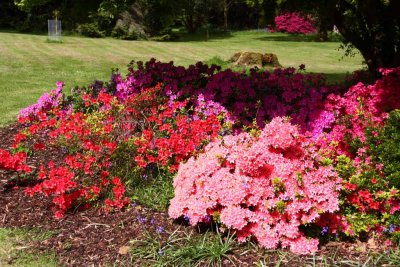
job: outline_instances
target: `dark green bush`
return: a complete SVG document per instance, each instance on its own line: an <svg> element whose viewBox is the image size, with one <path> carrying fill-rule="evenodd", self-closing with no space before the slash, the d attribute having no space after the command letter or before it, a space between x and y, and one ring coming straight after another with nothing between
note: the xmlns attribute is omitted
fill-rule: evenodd
<svg viewBox="0 0 400 267"><path fill-rule="evenodd" d="M168 28L160 32L160 34L151 38L152 41L174 41L178 39L179 39L179 35L173 32L172 29Z"/></svg>
<svg viewBox="0 0 400 267"><path fill-rule="evenodd" d="M94 23L86 23L84 24L80 24L77 29L78 33L84 36L90 37L93 38L101 38L105 36L105 33L99 29L99 27Z"/></svg>
<svg viewBox="0 0 400 267"><path fill-rule="evenodd" d="M116 26L115 26L111 33L111 35L112 37L124 40L137 40L141 37L139 33L137 31L133 30L129 30L129 27L127 26L122 26L118 25Z"/></svg>
<svg viewBox="0 0 400 267"><path fill-rule="evenodd" d="M375 145L371 145L370 147L373 152L375 159L383 164L383 171L388 181L390 186L400 189L400 110L395 110L391 112L390 111L390 115L382 131L379 136L375 138Z"/></svg>

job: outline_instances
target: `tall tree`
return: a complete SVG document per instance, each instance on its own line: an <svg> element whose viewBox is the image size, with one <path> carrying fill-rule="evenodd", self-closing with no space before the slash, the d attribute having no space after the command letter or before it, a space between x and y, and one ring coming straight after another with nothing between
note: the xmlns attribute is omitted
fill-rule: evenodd
<svg viewBox="0 0 400 267"><path fill-rule="evenodd" d="M29 11L34 7L44 5L52 1L53 0L14 0L15 5L20 9L24 11Z"/></svg>
<svg viewBox="0 0 400 267"><path fill-rule="evenodd" d="M333 10L334 22L340 32L343 36L346 42L351 44L358 49L364 58L367 65L370 71L374 72L381 67L389 67L400 66L400 1L396 0L332 0L330 5Z"/></svg>
<svg viewBox="0 0 400 267"><path fill-rule="evenodd" d="M400 0L311 0L307 1L303 0L276 0L279 5L287 8L291 6L296 9L309 8L313 9L318 13L320 24L320 31L326 32L327 29L334 24L345 39L344 43L358 49L362 55L371 73L376 73L377 68L400 66ZM246 0L249 4L260 3L266 0Z"/></svg>

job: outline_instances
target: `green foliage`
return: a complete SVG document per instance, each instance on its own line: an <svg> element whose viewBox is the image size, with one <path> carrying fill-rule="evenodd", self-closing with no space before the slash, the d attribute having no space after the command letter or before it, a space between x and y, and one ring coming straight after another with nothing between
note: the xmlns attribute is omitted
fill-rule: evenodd
<svg viewBox="0 0 400 267"><path fill-rule="evenodd" d="M44 5L51 1L52 0L14 0L14 2L17 7L22 10L28 11L32 9L33 7L37 6Z"/></svg>
<svg viewBox="0 0 400 267"><path fill-rule="evenodd" d="M127 40L137 40L140 38L140 34L134 30L130 30L128 26L116 25L118 26L115 26L111 33L111 36L118 39Z"/></svg>
<svg viewBox="0 0 400 267"><path fill-rule="evenodd" d="M353 165L353 161L352 163L351 159L344 155L337 156L335 170L339 176L340 177L347 179L350 179L351 176L355 174L356 170L356 169Z"/></svg>
<svg viewBox="0 0 400 267"><path fill-rule="evenodd" d="M389 117L385 124L385 126L379 136L376 137L372 136L370 137L373 142L370 146L375 159L383 164L383 170L385 175L391 186L400 189L400 110L395 110L391 112Z"/></svg>
<svg viewBox="0 0 400 267"><path fill-rule="evenodd" d="M193 232L181 232L179 228L174 232L169 234L166 241L162 236L146 232L144 238L132 240L130 254L132 262L138 266L144 263L151 263L158 266L222 266L222 261L226 259L233 265L230 255L237 246L232 235L224 236L218 232L216 233L209 232L199 235Z"/></svg>
<svg viewBox="0 0 400 267"><path fill-rule="evenodd" d="M173 32L171 28L167 28L160 32L160 34L151 38L150 39L150 40L155 41L163 42L164 41L175 41L179 39L179 36L175 33Z"/></svg>
<svg viewBox="0 0 400 267"><path fill-rule="evenodd" d="M215 56L213 57L208 60L204 61L205 64L210 65L215 65L219 66L223 69L224 69L228 68L229 64L230 63L224 60L220 57L219 56Z"/></svg>
<svg viewBox="0 0 400 267"><path fill-rule="evenodd" d="M157 0L147 0L143 1L146 9L145 22L144 22L149 31L150 35L160 35L162 31L172 26L176 17L176 13L177 11L176 7L177 1Z"/></svg>
<svg viewBox="0 0 400 267"><path fill-rule="evenodd" d="M52 236L53 232L43 232L34 229L29 231L21 229L14 229L16 230L0 228L0 266L30 267L43 266L57 266L57 262L54 254L41 251L34 249L35 245L35 242L40 242L45 240Z"/></svg>
<svg viewBox="0 0 400 267"><path fill-rule="evenodd" d="M100 38L105 37L105 33L99 29L98 25L95 23L86 23L78 26L77 31L80 34L87 37L96 38Z"/></svg>
<svg viewBox="0 0 400 267"><path fill-rule="evenodd" d="M136 180L138 182L133 186L127 185L127 190L132 192L132 200L140 203L154 210L166 212L170 201L174 197L173 178L171 175L165 173L155 178L150 178L146 179Z"/></svg>
<svg viewBox="0 0 400 267"><path fill-rule="evenodd" d="M121 12L127 10L129 7L135 0L103 0L100 4L98 10L98 14L103 17L108 17L112 19L116 18Z"/></svg>

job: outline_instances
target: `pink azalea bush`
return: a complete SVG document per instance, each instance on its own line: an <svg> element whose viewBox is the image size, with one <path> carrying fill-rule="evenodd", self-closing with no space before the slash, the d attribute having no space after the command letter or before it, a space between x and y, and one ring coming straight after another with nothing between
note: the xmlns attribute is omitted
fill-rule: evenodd
<svg viewBox="0 0 400 267"><path fill-rule="evenodd" d="M291 13L284 13L280 15L275 17L274 21L275 23L275 27L274 31L283 32L293 34L309 34L316 33L315 21L312 17L308 16L304 16L297 12Z"/></svg>
<svg viewBox="0 0 400 267"><path fill-rule="evenodd" d="M174 181L175 196L171 201L169 215L174 219L185 215L193 226L200 222L206 222L210 216L215 220L236 231L239 241L244 242L247 238L254 236L262 247L273 249L279 246L288 247L295 253L305 254L317 251L318 239L309 239L300 231L299 226L314 222L324 213L331 213L339 210L338 193L340 186L340 180L331 167L320 166L315 160L315 154L310 150L304 137L299 132L297 127L291 124L285 119L278 117L271 121L256 137L246 133L227 136L208 145L204 153L192 158L186 163L180 166L178 173Z"/></svg>

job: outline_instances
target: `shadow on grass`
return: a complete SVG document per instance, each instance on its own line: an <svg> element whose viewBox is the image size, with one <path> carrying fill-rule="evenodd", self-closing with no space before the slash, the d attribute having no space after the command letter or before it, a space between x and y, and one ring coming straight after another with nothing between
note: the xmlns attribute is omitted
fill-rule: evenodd
<svg viewBox="0 0 400 267"><path fill-rule="evenodd" d="M271 33L269 34L261 37L255 38L256 40L265 41L270 41L291 42L316 42L320 43L331 42L340 42L341 40L340 38L335 36L333 37L328 37L329 39L325 41L320 41L317 34L311 34L307 35L299 34L289 34L275 33Z"/></svg>
<svg viewBox="0 0 400 267"><path fill-rule="evenodd" d="M223 39L227 39L233 37L233 36L230 32L222 31L210 30L207 35L207 30L202 30L195 33L188 33L182 32L177 35L179 35L179 39L174 42L198 42L211 41Z"/></svg>
<svg viewBox="0 0 400 267"><path fill-rule="evenodd" d="M0 28L0 33L7 33L14 34L29 35L46 36L49 34L46 32L40 32L36 31L28 32L24 32L18 31L14 29L2 28Z"/></svg>
<svg viewBox="0 0 400 267"><path fill-rule="evenodd" d="M341 84L345 82L347 78L352 74L348 72L344 73L323 73L323 74L326 78L328 83L331 84L337 84L335 83Z"/></svg>
<svg viewBox="0 0 400 267"><path fill-rule="evenodd" d="M268 33L267 35L255 38L256 40L265 41L272 41L291 42L316 42L317 40L317 35L313 34L309 35L295 34L272 33Z"/></svg>

